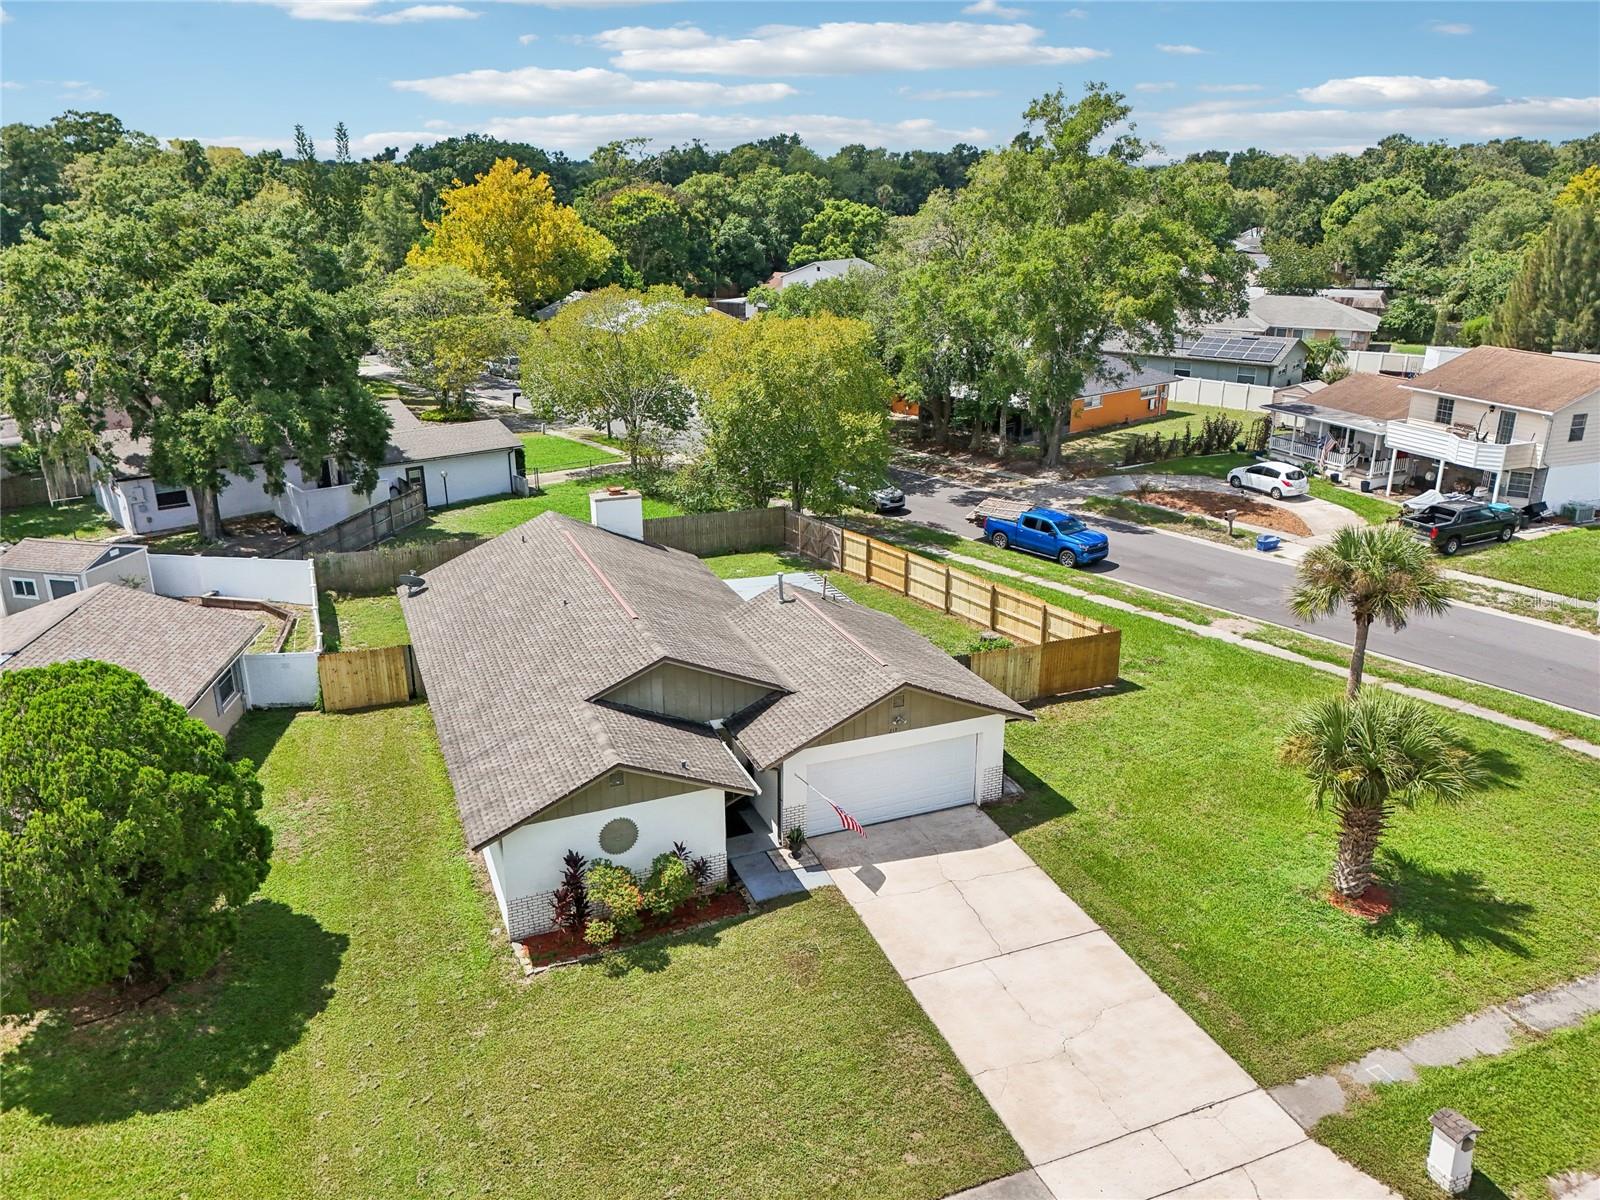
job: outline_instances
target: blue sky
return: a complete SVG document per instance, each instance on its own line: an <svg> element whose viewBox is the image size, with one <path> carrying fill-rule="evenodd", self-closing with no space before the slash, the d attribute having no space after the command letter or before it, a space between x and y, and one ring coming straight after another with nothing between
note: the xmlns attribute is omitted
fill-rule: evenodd
<svg viewBox="0 0 1600 1200"><path fill-rule="evenodd" d="M999 144L1015 134L1028 99L1059 86L1073 93L1087 80L1104 80L1131 97L1140 130L1175 155L1210 147L1294 151L1357 149L1392 131L1457 141L1516 135L1569 138L1600 130L1600 3L1480 3L1042 4L1013 0L949 3L678 4L596 0L122 0L4 0L0 50L3 120L39 122L68 107L106 109L146 132L246 147L288 146L296 121L325 142L336 120L347 122L358 154L474 129L582 156L602 141L639 134L664 144L697 137L716 147L790 130L824 153L851 141L896 148Z"/></svg>

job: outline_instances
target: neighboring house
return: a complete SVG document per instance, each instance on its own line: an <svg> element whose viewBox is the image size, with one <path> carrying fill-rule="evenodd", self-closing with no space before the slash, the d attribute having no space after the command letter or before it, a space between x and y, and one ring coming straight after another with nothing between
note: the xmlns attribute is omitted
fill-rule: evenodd
<svg viewBox="0 0 1600 1200"><path fill-rule="evenodd" d="M1077 433L1106 426L1124 424L1164 415L1167 410L1169 386L1180 377L1174 373L1148 364L1136 365L1127 359L1107 355L1098 371L1086 378L1071 412L1069 433Z"/></svg>
<svg viewBox="0 0 1600 1200"><path fill-rule="evenodd" d="M58 662L91 659L117 664L139 674L153 689L162 692L221 735L227 733L247 706L240 658L264 625L261 619L226 609L205 607L115 583L98 583L86 589L36 606L0 622L0 671L45 666Z"/></svg>
<svg viewBox="0 0 1600 1200"><path fill-rule="evenodd" d="M1253 288L1245 315L1219 323L1217 327L1277 337L1306 340L1336 338L1348 349L1361 350L1366 348L1380 323L1379 315L1318 295L1301 296L1258 293Z"/></svg>
<svg viewBox="0 0 1600 1200"><path fill-rule="evenodd" d="M1266 450L1271 458L1297 463L1312 463L1329 472L1337 472L1344 480L1367 478L1387 468L1389 457L1385 437L1389 422L1405 418L1412 398L1397 378L1377 374L1352 374L1330 385L1313 380L1276 392L1273 401L1262 408L1275 422Z"/></svg>
<svg viewBox="0 0 1600 1200"><path fill-rule="evenodd" d="M818 260L787 271L774 273L766 282L766 286L779 290L791 285L812 284L822 280L841 277L857 271L875 272L881 269L869 261L856 257L842 259Z"/></svg>
<svg viewBox="0 0 1600 1200"><path fill-rule="evenodd" d="M1270 257L1262 250L1262 240L1264 232L1260 227L1254 227L1244 231L1233 239L1232 244L1235 250L1247 256L1251 261L1250 274L1253 278L1270 265Z"/></svg>
<svg viewBox="0 0 1600 1200"><path fill-rule="evenodd" d="M1338 287L1321 289L1315 294L1339 303L1351 306L1360 311L1381 317L1388 307L1385 291L1379 288L1347 288Z"/></svg>
<svg viewBox="0 0 1600 1200"><path fill-rule="evenodd" d="M149 588L151 571L146 549L139 544L61 539L24 538L0 554L0 605L8 615L87 589L100 583L120 583L132 587Z"/></svg>
<svg viewBox="0 0 1600 1200"><path fill-rule="evenodd" d="M1168 372L1180 378L1193 378L1262 385L1278 388L1298 383L1304 377L1305 347L1298 338L1269 336L1238 332L1218 327L1209 327L1194 334L1180 336L1170 351L1135 351L1119 341L1108 344L1106 349L1140 364L1140 368Z"/></svg>
<svg viewBox="0 0 1600 1200"><path fill-rule="evenodd" d="M301 463L286 464L284 493L273 497L265 489L265 473L257 468L252 479L232 475L218 498L223 520L273 512L285 523L307 534L327 528L410 486L423 486L429 507L516 492L523 476L521 439L496 418L451 423L422 421L400 400L385 400L393 425L374 493L357 493L330 459L309 472ZM112 520L131 533L150 534L196 525L197 514L189 488L155 481L148 469L150 444L125 429L109 430L110 458L95 464L100 477L94 487L96 498Z"/></svg>
<svg viewBox="0 0 1600 1200"><path fill-rule="evenodd" d="M1392 454L1385 477L1387 491L1396 480L1434 486L1448 492L1459 487L1482 488L1489 498L1521 505L1541 500L1556 510L1568 502L1600 500L1600 362L1479 345L1402 384L1411 398L1407 414L1388 423L1385 437Z"/></svg>
<svg viewBox="0 0 1600 1200"><path fill-rule="evenodd" d="M1028 712L888 615L793 588L772 588L746 600L689 554L644 542L639 494L607 491L591 497L592 525L548 512L431 571L401 601L470 847L481 852L510 938L523 939L547 930L566 852L606 858L641 874L677 843L710 863L714 880L726 879L727 809L749 798L776 837L795 827L815 836L842 827L830 800L866 823L1000 796L1004 722L1030 718Z"/></svg>

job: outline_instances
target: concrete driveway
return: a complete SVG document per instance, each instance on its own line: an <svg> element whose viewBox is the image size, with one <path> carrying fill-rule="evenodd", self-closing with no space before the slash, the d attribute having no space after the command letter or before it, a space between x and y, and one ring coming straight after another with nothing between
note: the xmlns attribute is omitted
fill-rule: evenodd
<svg viewBox="0 0 1600 1200"><path fill-rule="evenodd" d="M821 861L1016 1139L1043 1184L1054 1197L1258 1196L1358 1200L1392 1194L1317 1144L997 826L976 808L963 807L869 827L865 838L844 831L811 841Z"/></svg>

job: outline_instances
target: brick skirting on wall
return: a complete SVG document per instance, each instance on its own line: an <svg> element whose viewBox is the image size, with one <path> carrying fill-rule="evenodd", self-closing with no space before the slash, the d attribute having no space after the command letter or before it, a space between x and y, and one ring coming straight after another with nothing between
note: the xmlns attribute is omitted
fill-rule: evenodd
<svg viewBox="0 0 1600 1200"><path fill-rule="evenodd" d="M547 891L509 899L507 905L509 925L508 936L514 942L549 932L553 926L554 891ZM706 885L700 890L703 894L725 885L728 879L728 864L725 852L705 856L710 871ZM634 876L642 885L648 877L648 871L633 871Z"/></svg>

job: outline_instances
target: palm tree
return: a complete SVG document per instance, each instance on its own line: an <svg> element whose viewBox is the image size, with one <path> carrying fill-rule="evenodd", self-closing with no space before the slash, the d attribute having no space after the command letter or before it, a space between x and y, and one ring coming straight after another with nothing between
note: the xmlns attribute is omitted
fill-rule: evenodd
<svg viewBox="0 0 1600 1200"><path fill-rule="evenodd" d="M1340 826L1332 884L1341 897L1358 898L1373 882L1373 860L1377 845L1396 806L1412 807L1423 799L1447 804L1458 801L1488 778L1482 759L1466 746L1432 705L1382 690L1367 690L1353 699L1335 696L1314 705L1294 719L1282 744L1283 760L1304 770L1313 785L1313 805L1319 810L1332 806Z"/></svg>
<svg viewBox="0 0 1600 1200"><path fill-rule="evenodd" d="M1353 700L1361 683L1370 627L1378 619L1398 633L1415 612L1438 616L1447 610L1454 591L1429 546L1398 526L1342 528L1329 544L1314 548L1301 560L1289 599L1290 609L1303 620L1315 620L1348 605L1356 625L1346 695Z"/></svg>

